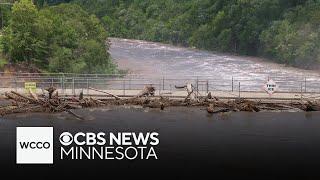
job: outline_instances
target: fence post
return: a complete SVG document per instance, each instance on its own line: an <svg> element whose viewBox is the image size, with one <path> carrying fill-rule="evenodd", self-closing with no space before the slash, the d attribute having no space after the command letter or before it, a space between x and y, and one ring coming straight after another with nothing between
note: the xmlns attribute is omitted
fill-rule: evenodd
<svg viewBox="0 0 320 180"><path fill-rule="evenodd" d="M208 95L209 91L209 81L207 79L206 84L206 92Z"/></svg>
<svg viewBox="0 0 320 180"><path fill-rule="evenodd" d="M72 77L72 94L75 95L75 83L74 85L75 81L74 83L74 77Z"/></svg>
<svg viewBox="0 0 320 180"><path fill-rule="evenodd" d="M301 82L301 102L303 98L303 86Z"/></svg>
<svg viewBox="0 0 320 180"><path fill-rule="evenodd" d="M307 78L305 76L305 93L307 93Z"/></svg>
<svg viewBox="0 0 320 180"><path fill-rule="evenodd" d="M164 83L165 80L163 75L162 84L162 89L163 91L165 86Z"/></svg>
<svg viewBox="0 0 320 180"><path fill-rule="evenodd" d="M63 75L62 78L62 91L64 95L65 93L65 85L64 82L65 84L65 79Z"/></svg>
<svg viewBox="0 0 320 180"><path fill-rule="evenodd" d="M198 88L199 82L198 83L199 80L197 75L196 84L196 97L198 97L199 93L199 86Z"/></svg>
<svg viewBox="0 0 320 180"><path fill-rule="evenodd" d="M125 80L123 80L123 94L125 97Z"/></svg>
<svg viewBox="0 0 320 180"><path fill-rule="evenodd" d="M66 84L65 83L66 79L63 75L62 79L63 93L64 94L65 94Z"/></svg>
<svg viewBox="0 0 320 180"><path fill-rule="evenodd" d="M161 79L158 85L159 85L159 97L161 94L161 83L162 85Z"/></svg>
<svg viewBox="0 0 320 180"><path fill-rule="evenodd" d="M87 95L89 95L89 79L87 77Z"/></svg>
<svg viewBox="0 0 320 180"><path fill-rule="evenodd" d="M17 79L15 75L14 80L15 86L15 90L17 93Z"/></svg>
<svg viewBox="0 0 320 180"><path fill-rule="evenodd" d="M232 75L232 93L234 90L234 79Z"/></svg>
<svg viewBox="0 0 320 180"><path fill-rule="evenodd" d="M241 84L239 80L239 100L241 96L240 92L241 93L240 87L241 89Z"/></svg>
<svg viewBox="0 0 320 180"><path fill-rule="evenodd" d="M60 77L60 83L61 93L63 88L62 85L62 77Z"/></svg>

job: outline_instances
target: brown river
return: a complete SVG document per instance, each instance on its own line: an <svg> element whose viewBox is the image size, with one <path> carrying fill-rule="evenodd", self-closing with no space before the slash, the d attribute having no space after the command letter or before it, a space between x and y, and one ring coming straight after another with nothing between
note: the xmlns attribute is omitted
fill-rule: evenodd
<svg viewBox="0 0 320 180"><path fill-rule="evenodd" d="M209 79L223 90L223 85L230 84L232 77L237 81L241 81L244 90L260 90L262 86L269 77L278 83L280 90L300 91L302 82L305 86L305 80L307 80L307 87L308 91L320 92L320 71L314 71L306 70L290 67L284 65L273 63L269 61L257 58L249 57L220 54L201 50L187 48L177 47L170 45L145 41L124 39L110 38L111 46L109 51L111 55L121 69L127 69L132 74L137 74L144 77L152 78L159 78L163 77L170 78L189 78L196 77Z"/></svg>

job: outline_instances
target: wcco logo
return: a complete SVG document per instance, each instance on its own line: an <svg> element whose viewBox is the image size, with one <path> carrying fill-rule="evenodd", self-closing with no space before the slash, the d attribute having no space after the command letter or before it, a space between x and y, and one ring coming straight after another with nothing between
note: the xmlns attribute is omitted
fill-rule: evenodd
<svg viewBox="0 0 320 180"><path fill-rule="evenodd" d="M17 152L16 156L17 164L53 164L53 127L17 127L17 140L16 144Z"/></svg>
<svg viewBox="0 0 320 180"><path fill-rule="evenodd" d="M29 149L27 148L34 149L49 149L51 145L50 144L49 142L20 142L20 147L23 149Z"/></svg>

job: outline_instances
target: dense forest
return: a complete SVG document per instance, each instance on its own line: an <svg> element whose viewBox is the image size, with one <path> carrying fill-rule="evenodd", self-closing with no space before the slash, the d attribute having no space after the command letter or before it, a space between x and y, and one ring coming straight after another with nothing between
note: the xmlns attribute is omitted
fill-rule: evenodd
<svg viewBox="0 0 320 180"><path fill-rule="evenodd" d="M32 17L27 20L20 21L17 16L15 7L5 11L5 5L1 6L3 17L1 24L6 27L4 31L4 38L8 38L3 43L5 54L9 54L13 61L31 60L35 63L48 62L48 71L70 71L75 72L84 70L91 72L109 67L109 71L114 68L107 54L102 53L103 38L107 38L106 31L109 36L127 38L148 40L198 48L208 50L246 55L266 57L277 62L305 68L313 68L320 63L320 0L179 0L52 0L34 0L35 7L30 13L36 13L36 20ZM40 41L33 46L33 53L19 52L14 46L16 36L14 28L18 28L24 23L31 23L38 28L28 27L38 30L41 36L36 36ZM101 35L84 38L84 36L92 31ZM76 64L75 69L65 69L65 64ZM97 53L102 55L100 57L92 56Z"/></svg>
<svg viewBox="0 0 320 180"><path fill-rule="evenodd" d="M100 21L96 16L89 14L76 4L61 4L54 6L38 7L29 0L21 0L13 5L9 14L9 18L2 31L1 42L1 51L5 56L1 59L7 58L12 63L23 63L27 65L34 65L42 71L47 72L93 73L115 73L116 67L112 62L110 56L107 51L109 45L106 41L107 37L107 33Z"/></svg>
<svg viewBox="0 0 320 180"><path fill-rule="evenodd" d="M200 0L151 0L147 1L141 0L129 0L125 1L107 0L75 0L74 2L80 5L89 12L95 14L100 19L111 36L156 41L222 52L227 52L245 55L259 56L263 56L278 62L306 68L311 68L320 62L320 0Z"/></svg>

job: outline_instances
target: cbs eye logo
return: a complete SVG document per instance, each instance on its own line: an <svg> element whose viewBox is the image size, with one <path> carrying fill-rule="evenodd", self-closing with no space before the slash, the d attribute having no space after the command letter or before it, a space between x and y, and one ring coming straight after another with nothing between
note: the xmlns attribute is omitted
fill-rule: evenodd
<svg viewBox="0 0 320 180"><path fill-rule="evenodd" d="M60 136L59 139L61 144L65 146L67 146L71 144L72 144L73 140L73 137L71 133L67 132L63 132Z"/></svg>

